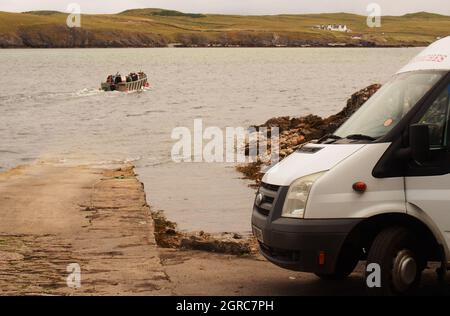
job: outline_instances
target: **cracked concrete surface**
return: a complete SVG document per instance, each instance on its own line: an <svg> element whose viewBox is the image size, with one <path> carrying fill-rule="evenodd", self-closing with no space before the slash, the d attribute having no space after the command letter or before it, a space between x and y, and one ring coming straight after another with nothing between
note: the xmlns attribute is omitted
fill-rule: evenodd
<svg viewBox="0 0 450 316"><path fill-rule="evenodd" d="M0 175L0 279L0 294L25 295L29 294L46 295L157 295L172 294L169 280L161 265L153 233L153 224L141 184L135 177L131 167L126 167L119 170L103 170L84 167L66 167L39 164L17 168ZM79 263L81 270L81 289L67 288L66 279L69 274L66 269L69 263Z"/></svg>

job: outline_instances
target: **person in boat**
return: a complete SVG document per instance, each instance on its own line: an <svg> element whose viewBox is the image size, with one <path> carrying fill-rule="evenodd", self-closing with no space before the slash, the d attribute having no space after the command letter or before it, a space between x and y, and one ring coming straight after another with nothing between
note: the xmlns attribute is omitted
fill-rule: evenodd
<svg viewBox="0 0 450 316"><path fill-rule="evenodd" d="M144 72L140 71L139 73L138 71L138 79L142 79L147 76L146 75Z"/></svg>
<svg viewBox="0 0 450 316"><path fill-rule="evenodd" d="M138 79L138 77L136 73L130 73L129 76L131 79L131 81L137 81Z"/></svg>

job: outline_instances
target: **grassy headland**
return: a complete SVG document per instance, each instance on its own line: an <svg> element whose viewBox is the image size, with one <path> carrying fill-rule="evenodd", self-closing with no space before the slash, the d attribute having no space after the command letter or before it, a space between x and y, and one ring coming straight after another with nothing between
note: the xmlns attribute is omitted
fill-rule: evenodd
<svg viewBox="0 0 450 316"><path fill-rule="evenodd" d="M367 28L365 16L343 13L295 15L247 16L186 13L171 10L155 9L134 9L115 14L81 15L81 28L67 28L66 23L67 13L52 11L36 11L20 13L0 12L0 47L164 47L174 43L187 47L225 46L262 47L285 46L295 47L304 46L423 46L450 34L450 16L446 16L424 12L399 16L383 16L381 28ZM313 27L321 24L345 24L353 31L348 33L320 30Z"/></svg>

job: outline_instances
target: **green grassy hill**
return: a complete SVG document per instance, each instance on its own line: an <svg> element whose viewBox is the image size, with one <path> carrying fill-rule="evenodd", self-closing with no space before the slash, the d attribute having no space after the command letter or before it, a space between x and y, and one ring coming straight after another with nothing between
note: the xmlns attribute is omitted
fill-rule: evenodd
<svg viewBox="0 0 450 316"><path fill-rule="evenodd" d="M294 15L248 16L185 13L171 10L155 9L134 9L115 14L82 15L81 22L83 27L70 29L66 25L67 14L54 11L36 11L20 13L0 12L0 47L163 47L173 43L178 43L182 46L244 46L252 47L259 46L265 47L276 46L332 46L336 45L357 46L420 46L427 45L438 38L450 35L450 17L422 12L397 17L391 16L382 17L382 28L367 28L366 17L347 13ZM346 24L353 32L346 33L320 30L313 27L322 24Z"/></svg>

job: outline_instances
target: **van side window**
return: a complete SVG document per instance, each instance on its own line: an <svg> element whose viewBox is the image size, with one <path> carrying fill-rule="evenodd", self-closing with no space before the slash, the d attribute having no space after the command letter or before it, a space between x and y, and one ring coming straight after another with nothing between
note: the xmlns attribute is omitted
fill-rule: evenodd
<svg viewBox="0 0 450 316"><path fill-rule="evenodd" d="M449 99L450 86L448 86L437 98L432 104L425 114L419 122L421 124L425 124L429 125L430 135L430 148L440 148L448 146L448 135L449 113L449 108L450 104Z"/></svg>

